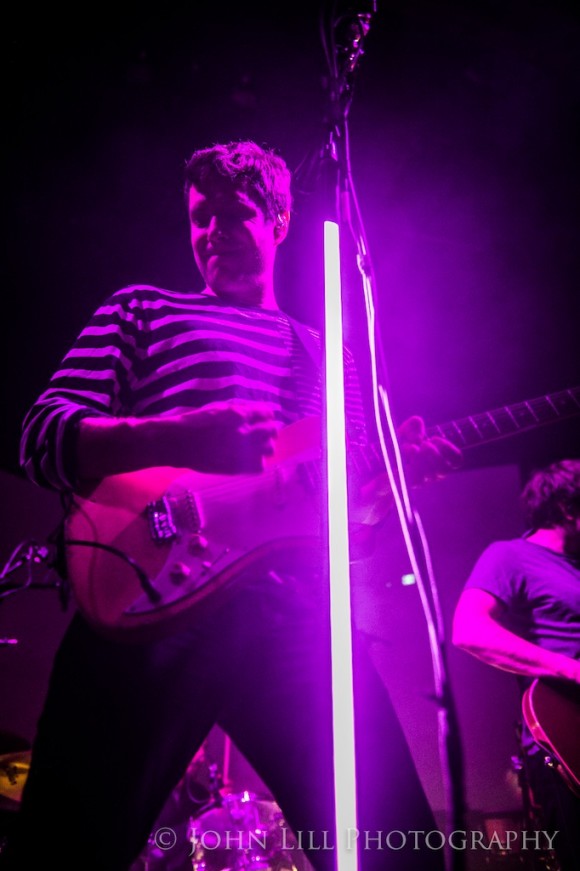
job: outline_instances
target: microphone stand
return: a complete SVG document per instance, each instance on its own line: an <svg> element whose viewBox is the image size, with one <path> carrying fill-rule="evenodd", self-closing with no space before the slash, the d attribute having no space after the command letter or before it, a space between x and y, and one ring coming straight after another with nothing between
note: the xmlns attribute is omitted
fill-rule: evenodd
<svg viewBox="0 0 580 871"><path fill-rule="evenodd" d="M326 138L319 154L319 177L325 187L325 203L334 201L332 220L348 228L356 247L356 258L364 292L372 382L373 406L379 441L407 550L416 580L426 620L432 661L437 712L439 750L448 812L448 831L466 832L463 756L457 715L448 671L444 628L428 545L419 514L413 503L403 464L386 383L386 368L376 322L373 267L350 170L348 115L352 100L354 79L377 3L359 1L356 10L351 3L340 15L335 4L327 42L321 25L325 51L330 70L328 111L326 118ZM465 868L465 851L451 849L446 838L448 870L460 871Z"/></svg>

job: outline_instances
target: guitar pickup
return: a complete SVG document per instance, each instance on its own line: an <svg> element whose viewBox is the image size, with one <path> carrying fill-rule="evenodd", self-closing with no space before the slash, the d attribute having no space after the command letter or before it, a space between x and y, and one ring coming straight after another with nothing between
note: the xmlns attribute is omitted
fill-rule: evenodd
<svg viewBox="0 0 580 871"><path fill-rule="evenodd" d="M147 503L146 512L148 519L150 531L153 540L159 542L165 542L173 540L177 537L177 527L173 518L171 506L168 499L165 496L155 501Z"/></svg>

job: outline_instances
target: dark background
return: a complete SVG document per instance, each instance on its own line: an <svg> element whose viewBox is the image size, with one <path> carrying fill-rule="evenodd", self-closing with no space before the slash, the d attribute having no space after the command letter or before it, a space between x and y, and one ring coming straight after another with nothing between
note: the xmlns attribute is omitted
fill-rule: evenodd
<svg viewBox="0 0 580 871"><path fill-rule="evenodd" d="M375 267L379 327L396 418L418 412L430 424L477 413L580 385L579 325L580 231L580 7L557 0L440 2L433 0L379 0L355 79L349 122L353 176ZM319 31L320 12L326 22L329 7L302 1L284 5L246 2L231 11L219 4L120 5L114 10L94 6L66 12L45 5L33 10L21 3L4 13L3 85L3 373L0 524L5 559L20 539L36 536L42 542L61 515L57 496L20 479L17 454L21 419L94 309L115 289L134 282L198 289L181 192L183 163L194 149L222 140L250 137L278 149L295 171L325 142L328 72ZM567 456L580 456L579 415L465 452L466 470L418 493L431 538L447 624L468 571L487 542L522 532L517 502L520 481L532 467ZM364 623L375 643L377 661L396 701L434 807L443 808L429 657L416 588L401 586L400 575L409 570L396 528L377 556L379 593L361 592ZM520 806L508 779L517 701L511 678L451 648L450 657L465 740L469 807L487 812ZM38 590L3 603L0 632L20 642L3 650L9 664L1 671L4 726L29 740L33 735L53 652L68 620L54 594ZM293 220L278 260L279 301L299 317L319 325L322 310L320 218L324 199L299 171ZM366 376L362 293L348 262L345 324L349 341Z"/></svg>
<svg viewBox="0 0 580 871"><path fill-rule="evenodd" d="M353 176L374 263L380 329L396 417L420 413L429 425L580 385L579 325L580 223L579 169L580 13L577 6L555 0L445 2L400 0L378 4L355 76L349 122ZM200 287L190 252L181 192L183 163L193 149L223 139L252 137L281 151L294 171L325 142L328 70L318 26L329 19L330 3L245 4L230 11L220 4L122 5L115 10L63 11L45 5L33 13L23 4L9 13L3 56L4 180L4 372L1 468L17 473L17 447L21 418L94 308L112 291L133 281L177 288ZM279 254L280 301L304 319L318 324L321 311L320 195L297 188L291 234ZM579 417L468 451L465 462L474 466L517 462L523 469L567 455L579 456ZM356 281L347 287L346 330L366 377L362 295ZM373 6L341 3L339 11Z"/></svg>

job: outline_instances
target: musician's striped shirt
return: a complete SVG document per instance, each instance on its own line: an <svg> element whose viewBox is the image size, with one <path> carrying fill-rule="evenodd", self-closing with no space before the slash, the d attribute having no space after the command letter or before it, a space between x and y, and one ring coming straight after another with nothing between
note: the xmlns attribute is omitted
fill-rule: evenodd
<svg viewBox="0 0 580 871"><path fill-rule="evenodd" d="M238 398L271 402L278 420L286 425L304 416L321 413L321 377L285 314L280 311L231 306L207 294L175 292L145 285L133 285L117 291L95 313L24 420L19 461L29 478L40 485L56 489L74 489L73 453L76 429L81 417L98 415L127 416L163 415L200 407L210 402ZM349 437L358 442L364 442L365 420L356 372L350 351L345 351L345 386ZM319 350L320 334L308 328Z"/></svg>

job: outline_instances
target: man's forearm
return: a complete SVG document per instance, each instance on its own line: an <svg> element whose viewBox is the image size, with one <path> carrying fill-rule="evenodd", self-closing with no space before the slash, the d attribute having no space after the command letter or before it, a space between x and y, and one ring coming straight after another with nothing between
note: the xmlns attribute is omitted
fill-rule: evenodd
<svg viewBox="0 0 580 871"><path fill-rule="evenodd" d="M580 683L580 663L570 657L541 647L520 637L493 621L487 620L471 620L469 631L461 633L454 632L453 643L457 646L485 662L503 670L532 677L543 677L548 676L566 679Z"/></svg>
<svg viewBox="0 0 580 871"><path fill-rule="evenodd" d="M78 435L76 459L77 476L80 481L98 479L114 474L134 471L156 465L173 465L172 459L175 455L171 448L171 421L163 418L125 418L87 417L80 422Z"/></svg>

